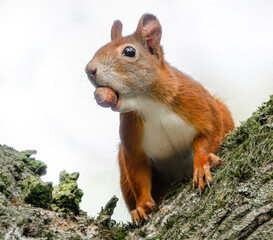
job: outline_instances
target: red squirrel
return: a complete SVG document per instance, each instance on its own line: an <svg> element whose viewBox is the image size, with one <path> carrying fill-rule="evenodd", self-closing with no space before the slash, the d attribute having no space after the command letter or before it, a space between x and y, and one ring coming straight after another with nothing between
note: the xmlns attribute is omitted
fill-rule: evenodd
<svg viewBox="0 0 273 240"><path fill-rule="evenodd" d="M170 186L170 183L193 175L193 186L203 192L206 182L209 187L212 182L212 177L210 171L212 165L220 166L223 162L216 156L220 143L228 132L234 129L234 123L229 110L220 100L215 98L200 84L187 75L169 65L164 59L162 46L160 44L162 29L158 20L154 15L144 14L139 21L136 31L131 35L122 37L122 23L118 20L114 22L111 31L111 42L99 49L93 58L87 65L85 70L89 79L96 89L95 97L99 105L112 108L112 110L120 113L120 137L121 141L119 153L120 181L122 192L133 220L137 225L143 220L148 219L148 214L156 209L158 204Z"/></svg>

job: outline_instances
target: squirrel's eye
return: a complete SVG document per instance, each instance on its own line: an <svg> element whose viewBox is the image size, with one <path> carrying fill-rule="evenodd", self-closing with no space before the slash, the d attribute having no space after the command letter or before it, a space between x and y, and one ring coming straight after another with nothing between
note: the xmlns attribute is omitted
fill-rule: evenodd
<svg viewBox="0 0 273 240"><path fill-rule="evenodd" d="M133 47L129 46L128 46L126 47L125 47L122 53L123 56L131 57L131 58L135 57L136 53L136 51Z"/></svg>

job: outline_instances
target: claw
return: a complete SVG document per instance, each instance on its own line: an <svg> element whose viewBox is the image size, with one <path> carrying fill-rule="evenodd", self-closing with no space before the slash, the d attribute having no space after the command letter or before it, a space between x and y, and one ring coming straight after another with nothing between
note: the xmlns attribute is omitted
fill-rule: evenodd
<svg viewBox="0 0 273 240"><path fill-rule="evenodd" d="M139 207L137 209L139 215L142 220L148 220L148 217L145 212L143 208Z"/></svg>
<svg viewBox="0 0 273 240"><path fill-rule="evenodd" d="M193 182L193 188L194 190L197 186L197 184L194 180Z"/></svg>
<svg viewBox="0 0 273 240"><path fill-rule="evenodd" d="M140 222L136 219L134 219L134 222L136 226L139 226L140 224Z"/></svg>
<svg viewBox="0 0 273 240"><path fill-rule="evenodd" d="M197 180L198 178L198 174L199 170L197 169L194 170L193 179L193 188L196 188L197 186L198 181Z"/></svg>
<svg viewBox="0 0 273 240"><path fill-rule="evenodd" d="M149 220L148 212L149 213L150 213L158 209L157 208L157 207L153 201L151 202L146 202L145 204L141 204L135 209L131 211L131 215L134 223L135 223L136 226L139 226L142 221L145 220Z"/></svg>
<svg viewBox="0 0 273 240"><path fill-rule="evenodd" d="M212 183L213 179L210 172L209 167L205 166L204 165L204 169L206 182L209 188L210 188L210 184Z"/></svg>
<svg viewBox="0 0 273 240"><path fill-rule="evenodd" d="M156 206L157 205L150 202L146 202L146 206L148 207L151 212L152 212L158 209L158 207Z"/></svg>
<svg viewBox="0 0 273 240"><path fill-rule="evenodd" d="M200 194L201 195L204 190L205 186L204 180L204 176L205 176L205 180L207 184L207 185L210 189L211 183L212 185L213 180L212 176L210 172L210 168L214 165L219 166L225 164L222 160L218 158L215 154L211 153L210 153L207 158L207 161L198 161L197 160L198 164L196 164L193 175L193 187L196 188L197 186Z"/></svg>
<svg viewBox="0 0 273 240"><path fill-rule="evenodd" d="M136 226L140 226L139 225L141 221L138 211L135 209L136 210L132 210L131 213L132 218Z"/></svg>
<svg viewBox="0 0 273 240"><path fill-rule="evenodd" d="M206 182L208 187L210 188L210 182L207 180Z"/></svg>
<svg viewBox="0 0 273 240"><path fill-rule="evenodd" d="M200 196L202 195L202 190L201 186L198 188Z"/></svg>
<svg viewBox="0 0 273 240"><path fill-rule="evenodd" d="M222 162L222 160L212 153L210 153L208 157L208 162L209 166L212 166L214 163L214 165L219 166L225 164L223 160Z"/></svg>
<svg viewBox="0 0 273 240"><path fill-rule="evenodd" d="M220 165L225 165L225 162L223 160L219 159L218 161Z"/></svg>

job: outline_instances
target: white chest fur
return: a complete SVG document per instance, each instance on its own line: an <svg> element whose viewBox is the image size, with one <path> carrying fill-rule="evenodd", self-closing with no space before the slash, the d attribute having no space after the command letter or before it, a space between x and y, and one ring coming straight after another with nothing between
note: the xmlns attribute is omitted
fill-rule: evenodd
<svg viewBox="0 0 273 240"><path fill-rule="evenodd" d="M144 150L147 155L153 159L156 160L166 159L171 156L175 154L192 145L192 143L195 133L194 127L184 121L176 114L167 107L159 103L149 100L145 99L141 99L141 101L138 101L138 110L144 119Z"/></svg>

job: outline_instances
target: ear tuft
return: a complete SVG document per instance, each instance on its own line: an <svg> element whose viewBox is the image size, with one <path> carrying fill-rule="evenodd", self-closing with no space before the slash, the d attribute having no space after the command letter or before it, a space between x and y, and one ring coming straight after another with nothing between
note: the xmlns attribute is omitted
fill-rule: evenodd
<svg viewBox="0 0 273 240"><path fill-rule="evenodd" d="M122 25L121 21L117 20L113 23L111 31L111 41L117 40L118 39L122 37Z"/></svg>
<svg viewBox="0 0 273 240"><path fill-rule="evenodd" d="M150 51L154 51L152 50L157 47L160 43L161 38L162 34L162 29L160 24L158 20L154 15L150 14L144 14L141 18L138 25L136 32L136 35L140 36L142 39L146 40L147 45Z"/></svg>
<svg viewBox="0 0 273 240"><path fill-rule="evenodd" d="M157 18L153 15L149 14L145 14L143 17L143 22L142 20L143 26L144 26L150 22L153 21L157 21Z"/></svg>

